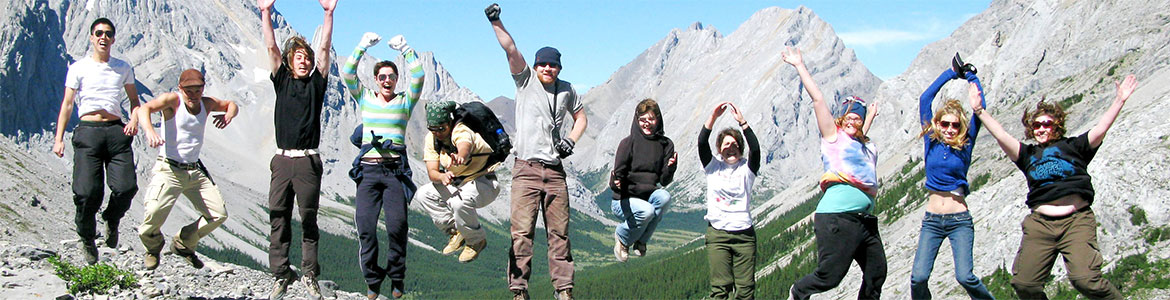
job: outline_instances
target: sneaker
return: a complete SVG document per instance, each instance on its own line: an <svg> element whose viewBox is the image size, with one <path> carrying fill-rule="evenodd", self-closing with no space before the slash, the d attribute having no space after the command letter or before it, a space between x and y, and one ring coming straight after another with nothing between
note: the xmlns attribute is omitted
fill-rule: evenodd
<svg viewBox="0 0 1170 300"><path fill-rule="evenodd" d="M204 264L198 257L194 251L187 249L183 248L178 244L177 239L171 243L171 249L173 253L183 258L188 261L193 268L198 269L203 268Z"/></svg>
<svg viewBox="0 0 1170 300"><path fill-rule="evenodd" d="M527 290L510 290L514 293L513 300L529 300L529 296Z"/></svg>
<svg viewBox="0 0 1170 300"><path fill-rule="evenodd" d="M615 233L615 240L614 253L615 257L619 262L623 262L627 261L629 253L626 246L622 244L620 240Z"/></svg>
<svg viewBox="0 0 1170 300"><path fill-rule="evenodd" d="M647 248L646 244L639 241L640 242L635 242L632 248L637 256L642 257L646 256Z"/></svg>
<svg viewBox="0 0 1170 300"><path fill-rule="evenodd" d="M287 292L289 286L292 282L296 280L297 276L295 271L290 270L286 274L278 276L275 280L273 285L273 289L269 296L269 300L282 300Z"/></svg>
<svg viewBox="0 0 1170 300"><path fill-rule="evenodd" d="M572 288L568 288L566 289L558 290L554 295L554 299L559 300L571 300L573 299L572 294Z"/></svg>
<svg viewBox="0 0 1170 300"><path fill-rule="evenodd" d="M147 252L144 257L144 267L148 270L154 270L158 267L159 263L159 254Z"/></svg>
<svg viewBox="0 0 1170 300"><path fill-rule="evenodd" d="M367 285L366 298L370 300L374 300L378 298L380 291L380 284L369 284L371 285Z"/></svg>
<svg viewBox="0 0 1170 300"><path fill-rule="evenodd" d="M454 233L452 234L449 233L451 236L447 245L443 248L442 253L444 255L448 255L453 254L458 251L465 246L465 241L462 235L458 231L451 229Z"/></svg>
<svg viewBox="0 0 1170 300"><path fill-rule="evenodd" d="M476 244L467 245L459 256L459 262L463 263L467 263L472 261L476 259L481 251L486 247L486 239Z"/></svg>
<svg viewBox="0 0 1170 300"><path fill-rule="evenodd" d="M303 277L302 281L305 285L310 299L322 299L319 286L318 281L315 275L310 272L306 272Z"/></svg>
<svg viewBox="0 0 1170 300"><path fill-rule="evenodd" d="M395 281L391 283L391 285L392 289L391 294L394 299L398 299L403 297L404 293L404 283L400 281Z"/></svg>
<svg viewBox="0 0 1170 300"><path fill-rule="evenodd" d="M98 250L96 245L93 240L83 240L82 245L84 257L87 264L92 265L96 264L98 261Z"/></svg>
<svg viewBox="0 0 1170 300"><path fill-rule="evenodd" d="M117 249L118 241L119 237L118 232L118 224L116 223L109 222L105 224L107 225L105 234L106 236L105 245L110 248Z"/></svg>

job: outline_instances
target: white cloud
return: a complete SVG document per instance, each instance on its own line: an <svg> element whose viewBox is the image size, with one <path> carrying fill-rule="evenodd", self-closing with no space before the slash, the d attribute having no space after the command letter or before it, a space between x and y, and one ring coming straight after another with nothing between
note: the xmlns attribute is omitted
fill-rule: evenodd
<svg viewBox="0 0 1170 300"><path fill-rule="evenodd" d="M838 35L849 47L872 47L882 45L921 41L929 37L925 32L915 32L896 30L879 29L877 30L869 30L850 32L845 32Z"/></svg>

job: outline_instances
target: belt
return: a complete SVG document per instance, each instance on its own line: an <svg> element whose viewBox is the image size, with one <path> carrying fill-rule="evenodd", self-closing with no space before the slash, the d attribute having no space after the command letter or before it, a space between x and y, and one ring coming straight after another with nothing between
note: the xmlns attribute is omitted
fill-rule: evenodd
<svg viewBox="0 0 1170 300"><path fill-rule="evenodd" d="M360 159L363 164L397 164L400 162L400 158L382 157L380 158L362 158Z"/></svg>
<svg viewBox="0 0 1170 300"><path fill-rule="evenodd" d="M277 149L275 154L279 155L293 158L302 157L313 155L317 155L318 151L315 149L295 149L289 150L281 149Z"/></svg>
<svg viewBox="0 0 1170 300"><path fill-rule="evenodd" d="M193 163L183 163L173 159L167 158L166 157L166 161L170 166L190 171L193 170L200 170L199 162L197 161Z"/></svg>
<svg viewBox="0 0 1170 300"><path fill-rule="evenodd" d="M517 159L514 161L532 166L540 166L544 168L557 169L562 168L562 165L558 163L556 164L548 163L538 160L529 160Z"/></svg>

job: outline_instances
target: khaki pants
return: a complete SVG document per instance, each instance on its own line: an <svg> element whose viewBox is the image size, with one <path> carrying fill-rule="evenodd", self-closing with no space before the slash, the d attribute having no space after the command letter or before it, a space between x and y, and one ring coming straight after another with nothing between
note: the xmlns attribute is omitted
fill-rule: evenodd
<svg viewBox="0 0 1170 300"><path fill-rule="evenodd" d="M159 254L164 245L164 240L160 228L166 220L180 194L186 196L200 216L195 221L183 227L176 235L174 239L181 249L195 251L199 238L203 238L227 220L227 213L224 202L216 185L201 170L187 170L172 166L164 159L160 157L153 167L153 176L144 198L145 211L142 225L137 230L147 253Z"/></svg>
<svg viewBox="0 0 1170 300"><path fill-rule="evenodd" d="M553 287L557 290L573 288L574 265L567 232L569 220L569 196L565 179L565 172L562 165L549 165L517 159L513 169L514 174L511 192L511 235L512 243L509 255L508 281L510 290L527 290L530 276L534 233L538 213L542 213L547 234L549 271Z"/></svg>
<svg viewBox="0 0 1170 300"><path fill-rule="evenodd" d="M1048 299L1043 289L1058 254L1063 256L1069 279L1074 287L1086 297L1092 299L1123 299L1119 291L1106 279L1102 277L1101 267L1104 261L1098 249L1096 232L1097 226L1095 215L1088 207L1065 217L1053 218L1034 213L1026 216L1021 224L1023 231L1020 248L1013 265L1013 276L1011 283L1020 299Z"/></svg>
<svg viewBox="0 0 1170 300"><path fill-rule="evenodd" d="M756 237L754 228L731 232L713 228L708 224L706 235L706 249L708 256L710 289L709 298L716 299L754 299L755 277L755 261Z"/></svg>
<svg viewBox="0 0 1170 300"><path fill-rule="evenodd" d="M494 201L500 190L496 177L494 173L488 173L473 180L464 182L458 186L443 185L439 183L423 184L415 195L415 199L419 202L426 213L431 216L436 226L445 233L454 228L462 235L466 243L470 245L479 243L484 240L486 235L478 220L477 209L485 207Z"/></svg>

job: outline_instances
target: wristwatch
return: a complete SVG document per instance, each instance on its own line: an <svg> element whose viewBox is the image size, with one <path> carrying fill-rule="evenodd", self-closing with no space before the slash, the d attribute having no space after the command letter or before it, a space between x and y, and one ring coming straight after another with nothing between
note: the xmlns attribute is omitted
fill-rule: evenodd
<svg viewBox="0 0 1170 300"><path fill-rule="evenodd" d="M986 110L982 107L978 107L974 109L973 110L974 114L979 115L980 115Z"/></svg>

